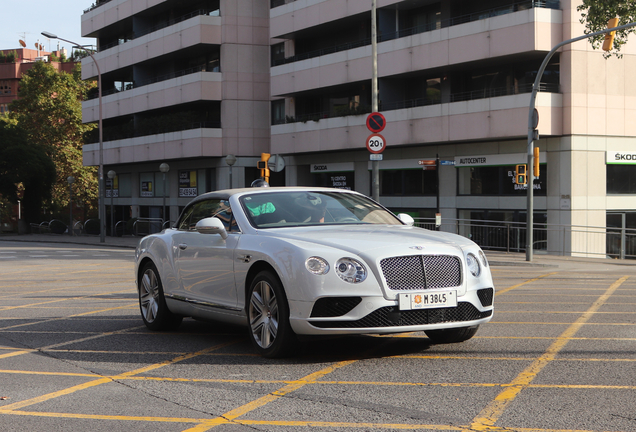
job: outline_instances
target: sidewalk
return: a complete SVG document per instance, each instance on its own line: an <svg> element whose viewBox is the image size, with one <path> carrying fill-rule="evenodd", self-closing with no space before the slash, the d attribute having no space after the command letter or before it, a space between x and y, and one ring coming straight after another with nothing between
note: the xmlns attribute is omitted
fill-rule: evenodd
<svg viewBox="0 0 636 432"><path fill-rule="evenodd" d="M85 235L75 236L56 234L25 234L21 235L15 234L0 234L0 242L4 241L27 242L47 243L50 244L59 243L111 247L128 248L135 249L141 237L126 236L118 237L114 237L106 236L104 244L100 242L100 237Z"/></svg>
<svg viewBox="0 0 636 432"><path fill-rule="evenodd" d="M591 267L600 271L609 271L614 270L624 272L628 270L636 272L636 260L625 260L598 258L570 257L534 253L532 262L527 262L525 253L511 253L490 250L484 251L491 266L496 267L514 266L529 267L543 267L547 269L569 269L584 268L589 270ZM52 234L0 234L0 247L3 242L28 242L54 244L56 243L85 245L103 247L111 247L135 249L141 237L126 236L120 237L105 237L105 242L101 244L99 236L91 236L85 235L75 236Z"/></svg>

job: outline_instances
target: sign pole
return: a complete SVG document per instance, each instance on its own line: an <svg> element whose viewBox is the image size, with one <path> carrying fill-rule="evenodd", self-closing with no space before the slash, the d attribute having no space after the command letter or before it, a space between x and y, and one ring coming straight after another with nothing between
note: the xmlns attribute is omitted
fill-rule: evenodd
<svg viewBox="0 0 636 432"><path fill-rule="evenodd" d="M372 0L371 21L371 34L372 56L372 112L378 112L378 82L377 59L377 38L376 15L376 0ZM372 160L372 199L379 203L379 160Z"/></svg>

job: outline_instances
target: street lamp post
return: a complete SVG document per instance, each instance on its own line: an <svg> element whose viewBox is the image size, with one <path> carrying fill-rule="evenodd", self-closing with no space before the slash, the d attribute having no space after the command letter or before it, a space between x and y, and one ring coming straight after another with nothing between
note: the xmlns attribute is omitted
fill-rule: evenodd
<svg viewBox="0 0 636 432"><path fill-rule="evenodd" d="M163 175L163 208L162 212L163 212L164 223L165 223L166 213L166 173L169 172L169 165L165 162L161 164L159 168ZM167 220L170 221L170 219L169 214ZM162 229L164 228L162 222Z"/></svg>
<svg viewBox="0 0 636 432"><path fill-rule="evenodd" d="M72 185L76 179L72 176L67 177L67 181L69 185L69 210L70 216L69 221L70 219L69 230L69 235L73 236L73 221L72 200Z"/></svg>
<svg viewBox="0 0 636 432"><path fill-rule="evenodd" d="M226 156L225 160L226 164L229 166L229 189L232 189L233 185L232 178L232 168L233 166L237 161L236 155L230 154Z"/></svg>
<svg viewBox="0 0 636 432"><path fill-rule="evenodd" d="M116 172L113 170L109 170L107 174L108 177L111 181L110 196L111 194L111 236L115 237L114 226L114 212L113 208L114 190L114 180L113 180L116 176Z"/></svg>
<svg viewBox="0 0 636 432"><path fill-rule="evenodd" d="M98 209L100 224L100 242L105 243L105 215L104 192L104 177L103 154L103 138L102 115L102 90L101 73L98 62L97 62L91 51L86 50L93 61L97 70L98 78L98 95L99 117L98 122L99 144L99 161L98 184ZM83 49L83 47L79 44L66 39L61 38L54 34L47 32L41 32L42 35L50 39L58 39L74 45L76 47Z"/></svg>

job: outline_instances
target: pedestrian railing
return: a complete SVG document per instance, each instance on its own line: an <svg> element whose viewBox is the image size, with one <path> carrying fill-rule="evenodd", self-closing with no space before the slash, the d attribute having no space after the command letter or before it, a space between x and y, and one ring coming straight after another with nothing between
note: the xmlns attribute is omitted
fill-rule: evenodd
<svg viewBox="0 0 636 432"><path fill-rule="evenodd" d="M555 255L601 257L627 259L636 259L636 229L616 227L603 227L545 224L533 224L533 251ZM458 219L443 219L442 224L437 228L434 218L416 218L416 225L429 229L455 233L471 239L484 249L524 253L527 247L526 240L527 227L525 222L516 222Z"/></svg>

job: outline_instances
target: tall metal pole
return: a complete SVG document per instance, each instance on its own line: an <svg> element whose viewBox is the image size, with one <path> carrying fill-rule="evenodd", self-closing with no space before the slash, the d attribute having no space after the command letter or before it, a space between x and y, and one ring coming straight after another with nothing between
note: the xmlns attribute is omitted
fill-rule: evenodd
<svg viewBox="0 0 636 432"><path fill-rule="evenodd" d="M371 34L372 56L372 112L378 112L378 81L377 58L377 39L376 0L372 0L371 21ZM379 160L372 160L372 199L379 202Z"/></svg>
<svg viewBox="0 0 636 432"><path fill-rule="evenodd" d="M166 173L162 171L163 177L163 187L162 185L163 191L163 203L162 214L164 219L164 223L165 225L165 220L169 220L170 219L169 217L166 219ZM162 228L163 230L163 225Z"/></svg>
<svg viewBox="0 0 636 432"><path fill-rule="evenodd" d="M103 138L102 115L102 87L101 72L97 61L90 50L85 50L89 55L93 61L97 70L98 76L98 83L99 117L98 123L99 135L99 160L98 183L98 212L100 223L100 242L105 243L105 220L106 216L104 198L104 177L103 154ZM50 39L58 39L71 44L80 49L84 49L80 44L57 36L48 32L42 32L42 35Z"/></svg>
<svg viewBox="0 0 636 432"><path fill-rule="evenodd" d="M533 190L534 174L533 170L534 156L534 133L535 119L534 114L537 92L539 91L540 81L545 70L550 60L557 50L563 46L582 40L591 38L600 35L636 26L636 22L588 34L567 40L560 43L553 47L551 51L547 54L539 69L533 85L528 115L527 160L527 182L528 186L527 191L527 210L526 261L532 261L533 257Z"/></svg>
<svg viewBox="0 0 636 432"><path fill-rule="evenodd" d="M70 220L69 229L69 235L73 236L73 225L72 196L72 184L73 184L75 180L73 176L68 176L67 181L69 185L69 222Z"/></svg>

